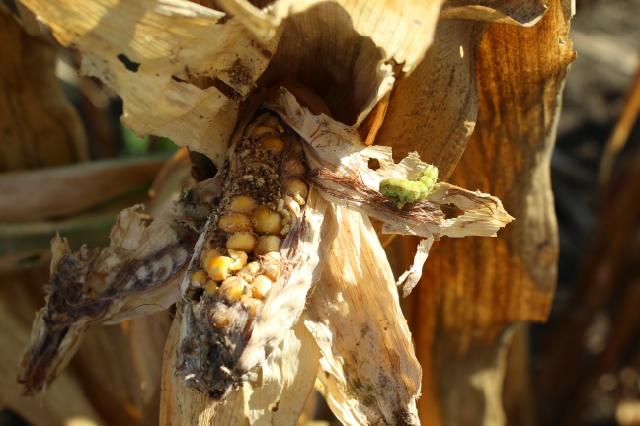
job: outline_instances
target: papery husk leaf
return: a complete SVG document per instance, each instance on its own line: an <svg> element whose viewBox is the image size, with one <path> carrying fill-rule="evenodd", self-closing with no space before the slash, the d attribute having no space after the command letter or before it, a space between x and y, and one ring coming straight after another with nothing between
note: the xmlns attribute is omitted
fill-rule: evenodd
<svg viewBox="0 0 640 426"><path fill-rule="evenodd" d="M120 95L124 104L123 123L140 135L151 134L168 137L180 145L186 145L207 155L220 167L237 115L237 99L244 98L253 88L258 77L265 69L277 42L277 38L258 44L243 26L233 19L224 22L225 14L188 1L178 0L132 0L118 2L107 0L83 1L63 0L52 2L45 0L25 0L24 4L35 13L40 20L51 27L54 35L63 45L75 47L83 53L82 72L101 79ZM226 95L219 90L217 80L234 93ZM130 70L124 65L128 62Z"/></svg>
<svg viewBox="0 0 640 426"><path fill-rule="evenodd" d="M327 226L335 228L338 233L325 258L324 271L320 282L316 287L305 314L305 324L314 336L321 352L319 379L332 412L345 424L419 425L415 402L420 393L421 369L415 355L408 326L402 314L392 272L384 251L368 218L362 214L340 206L334 206L332 214L326 216Z"/></svg>
<svg viewBox="0 0 640 426"><path fill-rule="evenodd" d="M422 61L413 72L397 81L391 94L385 118L375 140L378 145L393 146L394 158L399 159L416 150L423 159L438 167L440 178L446 180L452 172L474 128L477 114L476 63L476 51L486 27L486 23L452 20L439 21L433 44Z"/></svg>
<svg viewBox="0 0 640 426"><path fill-rule="evenodd" d="M313 338L301 321L292 329L285 331L281 343L260 367L257 381L245 381L237 388L228 393L224 400L218 401L209 398L204 394L187 387L182 379L175 372L177 350L179 349L180 320L176 319L167 340L164 363L160 421L161 425L180 425L185 424L202 426L251 424L256 425L295 425L312 390L318 369L319 355L318 348Z"/></svg>
<svg viewBox="0 0 640 426"><path fill-rule="evenodd" d="M432 42L442 0L409 0L401 2L386 0L338 0L327 2L336 4L350 20L355 32L364 38L370 38L384 53L383 61L393 60L397 63L403 64L403 71L410 72L418 63ZM277 0L264 9L259 9L246 0L220 0L219 5L243 22L256 36L262 39L269 39L277 33L283 21L288 18L295 19L295 15L315 8L325 1L317 0ZM336 18L328 16L322 18L330 23ZM335 40L335 34L326 38Z"/></svg>
<svg viewBox="0 0 640 426"><path fill-rule="evenodd" d="M304 211L304 220L301 225L301 231L294 242L285 239L281 252L285 253L285 257L290 264L291 271L286 284L280 287L275 287L266 298L265 305L256 320L251 337L238 363L238 371L249 371L261 362L271 349L279 344L283 330L289 330L297 321L306 305L307 297L312 285L319 279L322 270L321 257L324 256L325 248L333 236L323 231L324 217L329 205L313 187L309 194ZM295 235L293 228L291 235Z"/></svg>
<svg viewBox="0 0 640 426"><path fill-rule="evenodd" d="M180 199L164 208L153 218L143 212L143 206L139 205L123 210L111 232L111 245L105 248L88 250L85 246L74 254L66 241L56 235L52 242L51 280L46 290L45 304L36 317L32 331L31 341L22 361L22 371L20 379L28 393L41 390L58 375L72 357L89 325L95 322L114 322L165 309L180 299L179 279L195 242L198 218L206 211L206 207L198 204L194 199ZM191 217L185 223L185 217Z"/></svg>
<svg viewBox="0 0 640 426"><path fill-rule="evenodd" d="M442 7L441 16L442 19L461 19L483 21L506 24L517 25L527 27L534 25L542 18L547 9L546 1L542 0L446 0Z"/></svg>

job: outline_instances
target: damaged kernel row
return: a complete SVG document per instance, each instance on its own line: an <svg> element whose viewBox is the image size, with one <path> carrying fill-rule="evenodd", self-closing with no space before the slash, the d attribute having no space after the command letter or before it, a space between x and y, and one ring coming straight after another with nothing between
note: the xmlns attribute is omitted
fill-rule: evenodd
<svg viewBox="0 0 640 426"><path fill-rule="evenodd" d="M256 315L265 299L278 279L283 261L280 254L282 242L291 229L294 215L291 206L297 204L297 212L305 204L309 189L304 179L306 168L302 146L293 132L287 132L278 118L270 114L263 114L247 127L245 133L237 143L229 160L229 174L223 193L228 194L220 203L214 232L200 256L199 268L190 277L191 288L202 288L204 296L225 302L229 305L241 302L252 318ZM213 315L213 326L220 328L228 325L228 317L221 315Z"/></svg>

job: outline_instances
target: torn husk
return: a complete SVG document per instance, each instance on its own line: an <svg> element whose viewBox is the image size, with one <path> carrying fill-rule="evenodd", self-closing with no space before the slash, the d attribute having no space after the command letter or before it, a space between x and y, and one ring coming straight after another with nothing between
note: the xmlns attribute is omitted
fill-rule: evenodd
<svg viewBox="0 0 640 426"><path fill-rule="evenodd" d="M313 388L318 368L318 349L312 336L301 322L285 333L280 343L263 364L256 380L243 382L241 386L229 392L223 401L214 400L195 390L187 387L181 377L175 374L179 344L179 327L180 318L176 318L165 347L160 419L160 425L174 425L191 424L201 426L248 424L296 425L307 399Z"/></svg>
<svg viewBox="0 0 640 426"><path fill-rule="evenodd" d="M358 133L351 127L338 122L323 114L315 115L305 108L299 105L295 97L282 88L277 97L270 105L308 143L306 152L315 183L325 197L333 203L357 210L383 222L383 232L407 235L414 235L424 238L428 242L420 244L411 270L402 275L398 285L404 284L404 295L408 294L418 281L432 241L441 237L496 236L498 230L514 219L504 209L499 199L479 191L474 192L443 182L437 183L424 200L399 206L396 200L386 197L379 192L380 182L386 178L398 178L417 179L427 166L416 153L411 153L398 163L393 161L391 148L382 146L366 146L361 143ZM380 166L374 171L368 165L373 158Z"/></svg>
<svg viewBox="0 0 640 426"><path fill-rule="evenodd" d="M314 336L321 352L319 379L329 406L343 424L419 425L415 399L420 395L421 369L415 355L408 326L402 314L392 272L385 253L366 215L335 205L330 214L325 215L328 229L324 232L333 232L337 234L324 258L324 270L321 280L315 289L305 314L305 324Z"/></svg>
<svg viewBox="0 0 640 426"><path fill-rule="evenodd" d="M122 211L111 233L111 246L101 249L89 249L83 246L78 252L73 253L65 240L56 235L52 242L51 278L46 290L45 306L38 314L33 327L30 345L21 362L22 368L20 379L28 393L44 389L66 365L76 351L83 335L90 323L121 320L166 309L180 298L176 277L188 259L194 243L203 209L197 189L185 192L183 197L165 208L154 218L143 213L142 206L135 206Z"/></svg>

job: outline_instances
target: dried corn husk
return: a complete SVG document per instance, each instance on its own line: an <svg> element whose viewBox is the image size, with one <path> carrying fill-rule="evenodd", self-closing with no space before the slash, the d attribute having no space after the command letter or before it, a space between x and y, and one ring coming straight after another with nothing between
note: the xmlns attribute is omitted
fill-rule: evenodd
<svg viewBox="0 0 640 426"><path fill-rule="evenodd" d="M313 388L318 367L319 352L314 339L301 322L285 333L281 342L261 367L257 380L244 382L242 386L230 392L223 402L215 401L196 391L185 386L181 378L175 374L177 349L180 338L180 318L176 318L169 335L165 349L161 411L160 424L193 424L198 426L251 424L264 425L296 425L306 400Z"/></svg>
<svg viewBox="0 0 640 426"><path fill-rule="evenodd" d="M338 234L324 258L324 270L321 281L315 289L305 314L305 324L314 336L321 352L318 380L322 385L323 392L334 413L345 424L374 424L407 425L419 424L415 402L420 393L421 369L415 357L409 329L402 315L391 269L375 232L366 216L337 205L326 217L328 231Z"/></svg>
<svg viewBox="0 0 640 426"><path fill-rule="evenodd" d="M143 207L139 205L123 210L111 232L111 245L103 249L89 249L84 246L76 253L72 252L67 242L57 235L52 241L51 280L47 288L46 305L37 315L32 333L30 346L22 361L23 371L20 378L28 392L42 389L59 374L76 351L84 333L92 322L113 322L159 311L167 308L179 299L179 274L188 258L196 239L194 233L202 223L201 201L192 193L165 207L154 219L143 213Z"/></svg>

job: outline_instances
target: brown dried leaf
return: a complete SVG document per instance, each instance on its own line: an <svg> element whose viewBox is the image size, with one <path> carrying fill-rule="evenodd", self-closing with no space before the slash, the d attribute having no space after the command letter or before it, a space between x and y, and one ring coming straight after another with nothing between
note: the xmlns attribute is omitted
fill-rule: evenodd
<svg viewBox="0 0 640 426"><path fill-rule="evenodd" d="M476 51L486 24L464 21L441 21L435 35L435 41L422 61L412 73L398 80L392 91L386 115L376 139L376 144L393 146L394 157L398 160L406 156L412 151L417 151L424 160L439 167L441 179L447 179L453 170L474 128L477 110L476 75L475 71Z"/></svg>
<svg viewBox="0 0 640 426"><path fill-rule="evenodd" d="M342 31L352 26L360 36L370 38L384 53L383 61L387 62L391 60L404 65L404 72L410 72L420 60L431 44L442 0L411 0L400 2L388 0L336 0L329 2L336 4L339 8L328 8L324 10L340 11L351 18L351 24L346 26ZM331 26L336 20L335 16L322 16L322 10L316 7L323 1L315 0L279 0L272 3L268 8L259 9L246 0L220 0L221 6L244 23L254 34L262 39L268 39L278 32L283 21L290 17L295 19L295 15L313 9L319 16L319 22L323 21ZM325 33L322 37L334 41L341 38L334 33L328 38ZM315 34L315 28L309 28L309 34Z"/></svg>
<svg viewBox="0 0 640 426"><path fill-rule="evenodd" d="M506 24L518 25L527 27L537 24L547 10L546 0L447 0L442 7L441 19L463 19L483 21Z"/></svg>
<svg viewBox="0 0 640 426"><path fill-rule="evenodd" d="M107 201L125 193L143 187L151 182L163 163L163 158L135 159L98 161L70 166L23 172L8 173L0 176L0 191L3 195L0 199L0 222L26 221L35 219L72 214L87 208Z"/></svg>

